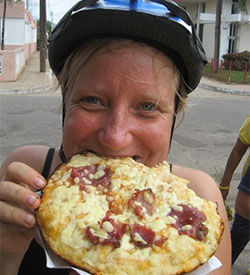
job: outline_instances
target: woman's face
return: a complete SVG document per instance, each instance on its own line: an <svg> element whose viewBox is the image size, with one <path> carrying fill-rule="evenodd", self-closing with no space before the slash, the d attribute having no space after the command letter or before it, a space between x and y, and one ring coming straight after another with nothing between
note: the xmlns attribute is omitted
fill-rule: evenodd
<svg viewBox="0 0 250 275"><path fill-rule="evenodd" d="M66 97L66 113L63 132L63 145L66 156L69 157L78 152L89 150L101 155L113 157L123 157L128 156L149 166L156 165L167 158L174 110L174 101L175 95L173 87L174 73L172 62L161 53L157 53L149 47L135 45L120 49L100 52L94 55L81 71L79 76L73 86L72 90L68 91Z"/></svg>

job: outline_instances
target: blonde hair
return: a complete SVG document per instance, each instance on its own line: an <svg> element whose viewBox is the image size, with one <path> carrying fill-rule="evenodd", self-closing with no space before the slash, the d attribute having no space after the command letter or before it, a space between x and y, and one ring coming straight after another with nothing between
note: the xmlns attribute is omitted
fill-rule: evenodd
<svg viewBox="0 0 250 275"><path fill-rule="evenodd" d="M65 114L65 99L67 95L72 88L80 73L84 65L86 65L89 61L95 54L99 53L101 49L105 49L107 51L111 51L115 49L122 49L127 46L138 44L146 48L147 47L153 48L142 42L119 38L115 39L105 38L107 39L95 39L85 43L81 46L75 49L70 55L67 59L58 77L59 84L61 88L62 95L63 101L63 121ZM178 105L175 111L176 114L184 110L186 103L187 92L186 92L184 83L182 79L181 75L177 67L172 61L174 72L173 88L178 98ZM155 48L155 55L161 51Z"/></svg>

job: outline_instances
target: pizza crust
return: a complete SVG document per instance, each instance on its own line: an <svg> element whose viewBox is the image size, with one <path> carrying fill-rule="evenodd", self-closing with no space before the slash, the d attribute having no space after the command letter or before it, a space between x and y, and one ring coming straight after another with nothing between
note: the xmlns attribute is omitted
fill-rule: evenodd
<svg viewBox="0 0 250 275"><path fill-rule="evenodd" d="M110 275L133 274L167 274L172 275L190 272L206 262L215 253L221 238L224 226L222 220L218 214L216 203L199 198L192 190L187 187L188 182L170 173L169 166L166 162L152 168L136 162L132 158L114 159L101 158L91 153L74 155L67 163L61 165L50 178L47 185L43 191L42 200L37 213L37 220L44 238L52 250L61 257L76 266L94 274ZM192 226L188 224L183 224L183 216L177 216L183 212L197 212L194 217L201 215L200 233L190 237ZM176 225L181 221L181 227ZM206 220L202 220L204 214Z"/></svg>

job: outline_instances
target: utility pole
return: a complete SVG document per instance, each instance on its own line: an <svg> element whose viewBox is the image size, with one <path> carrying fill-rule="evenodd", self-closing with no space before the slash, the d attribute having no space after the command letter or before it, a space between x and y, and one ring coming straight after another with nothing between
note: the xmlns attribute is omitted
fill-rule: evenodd
<svg viewBox="0 0 250 275"><path fill-rule="evenodd" d="M6 10L7 6L6 8L7 3L5 2L8 0L4 0L3 12L2 21L2 27L1 42L1 50L4 50L5 48L5 26L6 14Z"/></svg>
<svg viewBox="0 0 250 275"><path fill-rule="evenodd" d="M219 65L220 51L220 45L221 27L221 22L222 6L223 0L217 0L216 3L216 14L215 31L215 35L214 52L214 72L218 72Z"/></svg>
<svg viewBox="0 0 250 275"><path fill-rule="evenodd" d="M46 72L46 64L47 50L47 46L46 27L46 0L40 0L40 72Z"/></svg>

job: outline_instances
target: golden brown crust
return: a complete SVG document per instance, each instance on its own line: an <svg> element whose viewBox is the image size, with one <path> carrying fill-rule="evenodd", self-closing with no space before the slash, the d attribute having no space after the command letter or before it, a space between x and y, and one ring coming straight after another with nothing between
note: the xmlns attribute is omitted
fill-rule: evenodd
<svg viewBox="0 0 250 275"><path fill-rule="evenodd" d="M217 204L198 198L194 192L187 187L187 181L170 173L169 166L166 162L154 168L150 168L135 162L132 158L116 159L101 158L91 153L73 156L68 163L62 164L50 178L46 187L43 191L42 200L37 215L38 224L46 241L54 252L72 264L94 274L106 275L135 274L183 274L192 271L207 261L215 252L220 241L224 227L222 219L218 216Z"/></svg>

